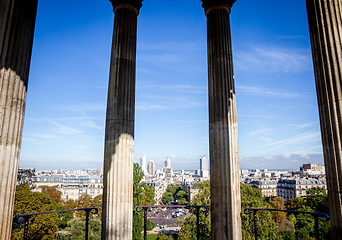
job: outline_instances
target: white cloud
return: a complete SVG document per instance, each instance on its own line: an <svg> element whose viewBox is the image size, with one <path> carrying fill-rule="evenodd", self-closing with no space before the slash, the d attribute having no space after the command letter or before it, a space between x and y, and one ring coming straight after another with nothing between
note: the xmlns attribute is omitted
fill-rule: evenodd
<svg viewBox="0 0 342 240"><path fill-rule="evenodd" d="M274 142L264 145L265 146L273 146L280 147L296 143L311 142L315 142L320 140L320 132L318 131L310 131L300 134L296 135L288 139L286 139Z"/></svg>
<svg viewBox="0 0 342 240"><path fill-rule="evenodd" d="M306 154L302 154L300 157L300 158L305 159L311 159L309 158L311 157Z"/></svg>
<svg viewBox="0 0 342 240"><path fill-rule="evenodd" d="M275 158L276 157L268 156L264 156L264 159L267 160L274 160Z"/></svg>
<svg viewBox="0 0 342 240"><path fill-rule="evenodd" d="M272 129L268 128L261 128L263 129L259 129L249 132L248 135L251 136L256 136L262 134L268 133L272 131Z"/></svg>
<svg viewBox="0 0 342 240"><path fill-rule="evenodd" d="M288 153L281 156L283 157L281 158L286 159L290 159L291 155L291 154Z"/></svg>
<svg viewBox="0 0 342 240"><path fill-rule="evenodd" d="M262 87L241 86L240 86L238 85L236 86L237 94L243 94L243 93L265 97L279 98L286 99L291 99L295 98L300 99L311 97L312 94L308 93L303 93L299 92L299 93L282 90L278 90L270 89Z"/></svg>
<svg viewBox="0 0 342 240"><path fill-rule="evenodd" d="M280 48L260 47L250 46L249 51L243 50L245 51L236 52L234 56L235 58L234 60L235 66L245 71L254 71L258 70L263 71L267 71L268 73L281 72L291 72L307 70L311 69L311 58L310 49L296 49Z"/></svg>
<svg viewBox="0 0 342 240"><path fill-rule="evenodd" d="M79 130L68 127L62 124L50 119L46 119L46 121L47 121L58 127L57 130L58 133L68 135L79 133L82 133L82 131L79 131Z"/></svg>
<svg viewBox="0 0 342 240"><path fill-rule="evenodd" d="M168 158L173 159L179 159L179 157L173 154L170 154L169 153Z"/></svg>

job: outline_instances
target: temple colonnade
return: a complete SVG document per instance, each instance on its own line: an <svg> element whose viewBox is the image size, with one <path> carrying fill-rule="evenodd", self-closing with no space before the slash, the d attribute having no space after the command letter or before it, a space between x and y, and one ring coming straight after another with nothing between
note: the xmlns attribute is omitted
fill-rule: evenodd
<svg viewBox="0 0 342 240"><path fill-rule="evenodd" d="M143 0L111 0L115 14L109 80L107 108L104 159L104 181L102 239L132 239L134 128L137 19ZM237 130L236 101L235 93L229 16L232 6L236 0L201 0L207 20L208 68L209 120L209 141L211 180L212 239L242 239L239 176L238 137ZM38 0L1 0L0 5L0 176L0 239L10 239L13 214L13 208L27 88L35 22ZM316 82L325 163L327 176L328 192L333 238L338 240L342 227L341 187L342 183L341 138L342 130L341 107L342 89L341 85L342 47L341 0L307 0L307 10Z"/></svg>

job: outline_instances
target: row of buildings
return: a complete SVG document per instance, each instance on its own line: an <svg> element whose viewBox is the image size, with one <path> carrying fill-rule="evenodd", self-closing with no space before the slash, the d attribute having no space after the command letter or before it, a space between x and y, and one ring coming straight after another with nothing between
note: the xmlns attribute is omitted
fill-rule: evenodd
<svg viewBox="0 0 342 240"><path fill-rule="evenodd" d="M315 187L320 187L326 189L326 182L324 170L324 166L318 166L315 164L304 164L299 171L276 171L260 170L256 169L252 170L240 170L241 182L252 186L261 190L264 197L268 197L281 196L286 200L306 195L306 191ZM82 194L86 193L94 197L103 193L103 170L92 169L68 171L61 170L45 171L34 171L34 169L19 169L18 176L18 184L25 182L29 183L34 191L41 191L41 186L48 186L55 187L62 192L62 196L64 200L74 199L78 199ZM198 192L195 184L209 179L208 159L204 157L200 159L200 170L192 171L173 171L171 167L171 163L170 159L164 160L164 169L155 171L153 175L146 174L143 180L147 185L155 186L155 199L157 203L160 203L163 194L169 184L180 184L182 188L187 194L190 201ZM142 159L141 164L142 170L146 173L147 169L144 169L144 162Z"/></svg>

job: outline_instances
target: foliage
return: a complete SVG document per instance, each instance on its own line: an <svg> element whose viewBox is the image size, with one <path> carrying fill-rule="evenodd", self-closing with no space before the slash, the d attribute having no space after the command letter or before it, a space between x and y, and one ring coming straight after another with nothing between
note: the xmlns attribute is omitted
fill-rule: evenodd
<svg viewBox="0 0 342 240"><path fill-rule="evenodd" d="M142 181L144 175L141 169L137 163L134 163L133 174L133 231L133 240L141 240L142 236L141 232L143 231L143 217L142 212L138 212L135 210L137 206L142 204L143 196L143 186L141 182L141 179Z"/></svg>
<svg viewBox="0 0 342 240"><path fill-rule="evenodd" d="M274 197L270 202L271 207L274 209L282 209L282 210L286 209L285 205L285 201L284 198L280 197ZM271 211L272 217L277 223L281 221L279 220L286 218L286 214L285 212L277 211Z"/></svg>
<svg viewBox="0 0 342 240"><path fill-rule="evenodd" d="M307 228L305 227L299 229L295 232L297 233L295 234L297 239L300 240L308 240L310 239L309 234L309 232Z"/></svg>
<svg viewBox="0 0 342 240"><path fill-rule="evenodd" d="M52 210L52 202L49 196L46 195L39 192L34 192L30 191L28 184L25 184L17 186L16 190L14 206L14 215L26 213L43 212ZM40 215L37 215L31 218L29 225L28 238L33 240L38 239L46 240L50 239L54 239L55 234L58 229L57 225L59 221L57 215L58 214L44 214ZM18 224L14 224L13 226L11 239L13 240L22 239L24 230L23 228L19 228Z"/></svg>
<svg viewBox="0 0 342 240"><path fill-rule="evenodd" d="M98 213L96 214L90 214L93 215L93 217L101 219L102 217L102 205L103 195L101 194L96 196L92 199L92 207L96 207L98 209Z"/></svg>
<svg viewBox="0 0 342 240"><path fill-rule="evenodd" d="M174 237L172 235L160 234L159 233L157 240L174 240Z"/></svg>
<svg viewBox="0 0 342 240"><path fill-rule="evenodd" d="M58 228L59 229L63 229L67 227L67 223L72 219L73 219L73 213L71 212L59 212L61 213L57 213L59 219ZM68 206L62 205L64 204L59 203L52 206L52 210L64 210L69 209Z"/></svg>
<svg viewBox="0 0 342 240"><path fill-rule="evenodd" d="M85 221L83 220L77 219L73 219L68 222L68 226L67 229L69 233L66 234L60 233L56 236L56 240L83 240L85 237ZM98 219L90 219L89 222L89 232L88 232L90 240L100 240L101 238L101 221Z"/></svg>
<svg viewBox="0 0 342 240"><path fill-rule="evenodd" d="M173 199L173 195L172 193L167 191L167 192L164 193L162 197L162 201L164 204L168 204L169 202L173 201L174 197Z"/></svg>
<svg viewBox="0 0 342 240"><path fill-rule="evenodd" d="M144 191L144 194L142 202L143 205L154 205L155 203L155 187L153 186L149 186L145 184L147 183L142 183Z"/></svg>
<svg viewBox="0 0 342 240"><path fill-rule="evenodd" d="M62 196L62 192L57 189L57 188L49 186L42 186L41 192L44 194L48 195L51 199L53 204L62 204L63 202Z"/></svg>
<svg viewBox="0 0 342 240"><path fill-rule="evenodd" d="M284 240L296 240L296 237L294 232L292 232L294 231L284 230L280 232L281 235Z"/></svg>
<svg viewBox="0 0 342 240"><path fill-rule="evenodd" d="M76 207L79 208L83 208L92 207L93 200L91 196L89 194L85 193L83 193L76 201ZM77 211L75 214L76 216L81 217L85 217L86 212L84 211ZM92 217L93 217L92 214L89 216Z"/></svg>
<svg viewBox="0 0 342 240"><path fill-rule="evenodd" d="M147 228L148 232L149 231L153 230L156 224L148 219L147 220L147 224L146 222Z"/></svg>
<svg viewBox="0 0 342 240"><path fill-rule="evenodd" d="M199 229L200 227L200 234L202 239L211 239L211 226L210 195L210 181L205 181L201 183L196 183L196 186L199 190L198 195L189 203L192 205L207 205L207 212L204 213L200 213L199 220L200 224ZM189 210L194 214L182 221L181 229L179 233L178 239L191 240L195 240L196 238L197 229L196 216L194 215L195 211L194 209Z"/></svg>
<svg viewBox="0 0 342 240"><path fill-rule="evenodd" d="M254 239L254 227L253 214L244 214L244 210L247 206L251 207L270 208L270 205L264 201L264 199L260 190L253 188L248 185L242 184L240 185L241 193L241 202L242 212L241 216L242 222L242 231L243 239L250 240ZM277 231L277 227L275 221L273 220L271 212L267 211L258 211L257 215L258 239L281 239L280 235Z"/></svg>
<svg viewBox="0 0 342 240"><path fill-rule="evenodd" d="M292 210L304 211L311 212L318 212L329 213L328 204L326 190L322 188L314 188L307 191L307 196L303 197L299 197L294 199L289 200L286 205L287 209ZM314 237L315 233L314 232L314 218L309 214L299 214L295 217L291 215L287 217L294 225L296 229L296 236L304 239L308 237ZM331 239L331 226L330 221L324 222L319 222L321 239Z"/></svg>
<svg viewBox="0 0 342 240"><path fill-rule="evenodd" d="M306 205L308 206L316 212L319 212L329 214L328 200L326 190L322 188L318 187L317 187L307 191L306 201Z"/></svg>
<svg viewBox="0 0 342 240"><path fill-rule="evenodd" d="M181 198L178 200L178 204L181 205L186 205L187 204L187 200L185 198Z"/></svg>

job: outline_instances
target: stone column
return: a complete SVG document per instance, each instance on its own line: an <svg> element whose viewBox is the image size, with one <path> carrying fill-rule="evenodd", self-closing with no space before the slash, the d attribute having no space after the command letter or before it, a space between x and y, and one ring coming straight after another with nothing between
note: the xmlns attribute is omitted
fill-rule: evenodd
<svg viewBox="0 0 342 240"><path fill-rule="evenodd" d="M229 16L232 5L237 0L202 0L207 18L208 69L209 79L208 87L209 89L209 134L210 158L211 209L212 213L211 218L212 239L217 239L224 240L228 239L237 240L242 239L241 220L241 204L240 195L239 172L238 140L237 125L236 100L235 93L233 68L230 23Z"/></svg>
<svg viewBox="0 0 342 240"><path fill-rule="evenodd" d="M333 239L341 239L342 227L342 200L341 196L342 188L342 84L342 24L341 20L342 16L342 0L306 0L308 18L314 68L320 120L323 149L326 173L328 194L329 209L331 220Z"/></svg>
<svg viewBox="0 0 342 240"><path fill-rule="evenodd" d="M134 125L135 103L135 85L136 51L137 19L139 10L142 5L142 0L111 0L115 14L109 82L106 123L104 165L104 178L103 182L104 186L103 201L102 226L102 239L132 240L133 211L133 169L134 147Z"/></svg>
<svg viewBox="0 0 342 240"><path fill-rule="evenodd" d="M12 226L13 210L20 150L27 88L32 48L37 7L38 0L1 0L0 5L0 159L1 163L0 168L0 178L1 182L0 189L0 239L10 239Z"/></svg>

